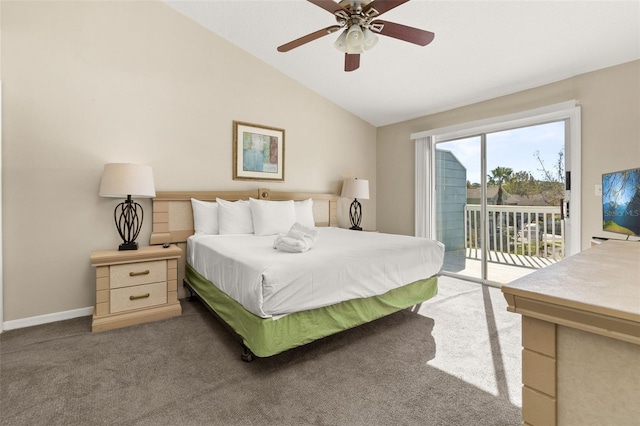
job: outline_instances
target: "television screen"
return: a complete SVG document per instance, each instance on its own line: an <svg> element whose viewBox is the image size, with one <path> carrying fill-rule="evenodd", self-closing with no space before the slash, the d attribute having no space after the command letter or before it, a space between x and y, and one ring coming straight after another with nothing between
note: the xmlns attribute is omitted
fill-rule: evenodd
<svg viewBox="0 0 640 426"><path fill-rule="evenodd" d="M640 168L603 174L602 179L602 198L603 230L605 231L635 236L640 236Z"/></svg>

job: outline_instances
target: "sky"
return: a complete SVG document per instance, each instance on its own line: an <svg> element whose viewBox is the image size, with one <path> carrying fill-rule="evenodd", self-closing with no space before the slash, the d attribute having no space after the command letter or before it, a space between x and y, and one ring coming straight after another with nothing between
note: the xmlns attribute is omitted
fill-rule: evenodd
<svg viewBox="0 0 640 426"><path fill-rule="evenodd" d="M507 167L512 169L514 173L521 171L529 171L537 179L544 180L544 174L540 163L534 154L538 151L546 169L556 177L557 172L556 165L559 151L564 152L564 121L551 123L487 134L487 174L497 167ZM456 157L467 169L467 180L473 183L480 183L480 136L442 143L438 143L437 149L447 150L452 152Z"/></svg>

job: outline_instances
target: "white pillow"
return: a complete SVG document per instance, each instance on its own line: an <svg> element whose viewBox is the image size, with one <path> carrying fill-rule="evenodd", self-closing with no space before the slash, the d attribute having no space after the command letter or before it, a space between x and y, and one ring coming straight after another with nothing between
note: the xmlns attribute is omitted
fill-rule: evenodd
<svg viewBox="0 0 640 426"><path fill-rule="evenodd" d="M241 200L233 202L217 198L219 223L219 235L234 234L252 234L254 233L252 216L249 202L245 200Z"/></svg>
<svg viewBox="0 0 640 426"><path fill-rule="evenodd" d="M296 216L294 204L293 200L287 201L279 201L259 200L251 198L249 200L253 221L254 230L256 235L271 235L288 232L296 221Z"/></svg>
<svg viewBox="0 0 640 426"><path fill-rule="evenodd" d="M194 227L195 235L216 235L219 233L218 205L214 202L207 202L191 198L192 209L193 213Z"/></svg>
<svg viewBox="0 0 640 426"><path fill-rule="evenodd" d="M313 201L311 198L303 201L297 201L294 203L296 218L296 222L299 223L308 228L315 228L315 222L313 214Z"/></svg>

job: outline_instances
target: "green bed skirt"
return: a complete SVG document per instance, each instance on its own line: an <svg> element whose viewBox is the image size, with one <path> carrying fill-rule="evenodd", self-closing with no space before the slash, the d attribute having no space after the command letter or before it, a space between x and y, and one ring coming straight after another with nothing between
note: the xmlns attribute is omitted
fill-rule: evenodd
<svg viewBox="0 0 640 426"><path fill-rule="evenodd" d="M380 296L344 301L330 306L294 313L276 319L259 317L248 311L241 305L216 287L187 264L185 274L187 284L209 307L239 335L246 347L259 357L267 357L339 332L374 320L420 303L431 298L437 294L437 276L417 281L399 288L391 290Z"/></svg>

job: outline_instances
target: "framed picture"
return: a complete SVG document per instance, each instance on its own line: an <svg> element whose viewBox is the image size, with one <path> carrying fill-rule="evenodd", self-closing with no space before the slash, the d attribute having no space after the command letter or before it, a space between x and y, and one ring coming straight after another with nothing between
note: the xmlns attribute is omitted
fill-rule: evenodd
<svg viewBox="0 0 640 426"><path fill-rule="evenodd" d="M233 121L233 180L242 180L284 181L285 130L281 129L237 121Z"/></svg>

